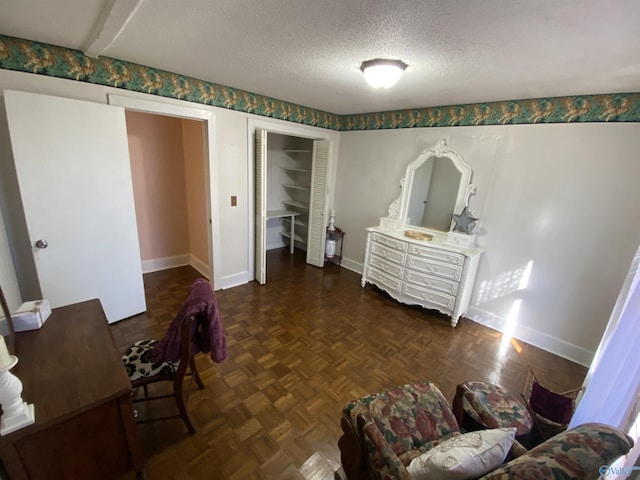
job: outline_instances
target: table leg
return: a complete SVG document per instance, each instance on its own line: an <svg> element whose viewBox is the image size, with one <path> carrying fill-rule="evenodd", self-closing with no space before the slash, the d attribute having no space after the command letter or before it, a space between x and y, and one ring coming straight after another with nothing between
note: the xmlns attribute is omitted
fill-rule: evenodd
<svg viewBox="0 0 640 480"><path fill-rule="evenodd" d="M294 241L295 223L295 217L293 214L291 217L291 230L290 249L290 254L294 254L294 245L295 239Z"/></svg>

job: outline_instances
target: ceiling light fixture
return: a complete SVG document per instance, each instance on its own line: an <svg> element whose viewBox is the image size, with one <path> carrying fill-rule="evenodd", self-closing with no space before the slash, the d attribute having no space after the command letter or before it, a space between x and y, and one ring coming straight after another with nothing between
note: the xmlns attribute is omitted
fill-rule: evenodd
<svg viewBox="0 0 640 480"><path fill-rule="evenodd" d="M374 88L389 88L396 84L407 67L407 64L399 60L373 59L374 60L364 61L360 68L364 75L366 82Z"/></svg>

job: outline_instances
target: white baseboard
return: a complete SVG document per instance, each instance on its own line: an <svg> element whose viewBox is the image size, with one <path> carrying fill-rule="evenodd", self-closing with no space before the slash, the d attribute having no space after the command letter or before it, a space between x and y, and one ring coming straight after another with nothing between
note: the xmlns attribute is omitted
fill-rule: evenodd
<svg viewBox="0 0 640 480"><path fill-rule="evenodd" d="M572 361L588 367L592 362L595 352L557 338L538 330L529 327L518 325L514 333L513 337L549 352ZM505 331L507 323L506 319L477 307L471 306L465 317L475 322L501 332Z"/></svg>
<svg viewBox="0 0 640 480"><path fill-rule="evenodd" d="M141 262L142 272L144 274L173 268L190 265L206 278L210 280L210 269L207 264L191 254L184 254L170 257L165 257L147 260Z"/></svg>
<svg viewBox="0 0 640 480"><path fill-rule="evenodd" d="M168 269L188 265L190 266L191 256L188 254L166 257L141 261L142 273L149 273Z"/></svg>
<svg viewBox="0 0 640 480"><path fill-rule="evenodd" d="M198 258L191 254L190 257L190 265L207 279L210 280L211 278L211 273L209 265Z"/></svg>
<svg viewBox="0 0 640 480"><path fill-rule="evenodd" d="M361 275L363 271L363 264L358 262L356 262L347 258L343 258L341 264L341 266L345 268Z"/></svg>
<svg viewBox="0 0 640 480"><path fill-rule="evenodd" d="M230 275L221 279L220 285L213 285L216 290L222 289L226 289L241 285L248 283L254 279L254 275L249 272L239 272L241 273Z"/></svg>

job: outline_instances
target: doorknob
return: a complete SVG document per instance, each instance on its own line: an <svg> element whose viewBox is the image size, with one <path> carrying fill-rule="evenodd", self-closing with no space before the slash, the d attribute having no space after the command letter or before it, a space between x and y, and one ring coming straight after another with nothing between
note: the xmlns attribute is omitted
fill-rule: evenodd
<svg viewBox="0 0 640 480"><path fill-rule="evenodd" d="M48 244L46 240L41 239L41 240L36 241L35 246L38 248L43 249L48 247Z"/></svg>

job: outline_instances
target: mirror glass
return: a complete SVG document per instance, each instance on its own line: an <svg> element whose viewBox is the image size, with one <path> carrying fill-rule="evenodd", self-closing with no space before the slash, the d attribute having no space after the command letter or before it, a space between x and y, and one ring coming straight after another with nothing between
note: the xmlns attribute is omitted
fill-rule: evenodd
<svg viewBox="0 0 640 480"><path fill-rule="evenodd" d="M451 225L462 175L448 157L430 157L413 172L412 189L410 193L406 224L444 231L448 231Z"/></svg>
<svg viewBox="0 0 640 480"><path fill-rule="evenodd" d="M470 186L472 170L453 149L447 146L446 141L442 140L437 145L422 152L422 154L407 167L404 188L401 199L399 218L402 224L425 229L447 232L453 227L453 215L462 213L468 199L468 192L472 190Z"/></svg>

